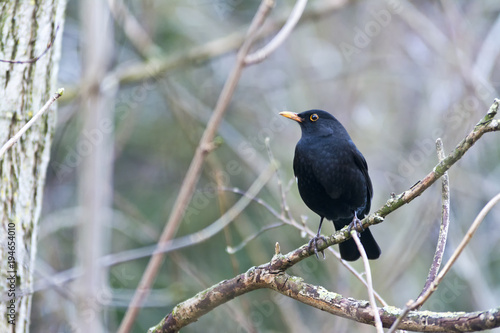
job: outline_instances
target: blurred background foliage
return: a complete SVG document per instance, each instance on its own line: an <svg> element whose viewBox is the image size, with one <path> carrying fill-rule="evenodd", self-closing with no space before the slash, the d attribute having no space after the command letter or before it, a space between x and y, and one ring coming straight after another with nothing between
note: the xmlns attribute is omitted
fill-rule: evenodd
<svg viewBox="0 0 500 333"><path fill-rule="evenodd" d="M306 216L308 228L316 230L319 218L302 203L293 179L292 157L301 129L277 113L286 110L298 112L316 107L333 113L344 125L367 160L374 188L372 211L378 209L394 193L401 193L427 174L437 162L434 141L441 136L448 153L481 119L500 90L499 71L500 2L496 1L331 1L311 0L303 18L287 41L263 63L245 69L218 134L219 147L209 155L192 201L176 236L195 232L211 224L241 197L229 191L216 191L221 186L246 190L270 162L264 139L269 136L271 149L280 164L279 176L286 190L286 201L296 221ZM219 55L181 64L149 79L122 81L115 101L113 217L108 224L107 251L113 253L155 244L167 219L202 132L235 59L236 48ZM75 93L59 103L59 117L47 177L39 239L37 269L32 319L32 332L70 332L72 319L79 314L67 289L44 285L47 276L56 276L75 267L76 228L79 201L77 188L82 126L78 91L81 75L79 2L75 0L68 2L58 84ZM168 254L152 291L135 323L134 332L144 332L180 303L205 288L270 260L277 241L285 253L307 242L295 228L286 225L266 231L231 256L225 248L239 245L245 238L278 221L264 206L252 202L227 228L205 242ZM375 289L389 304L399 307L418 296L429 270L439 230L441 205L440 184L436 184L413 202L387 217L385 222L371 228L382 249L381 259L371 262ZM186 57L192 49L209 42L245 32L260 1L226 0L144 0L124 2L157 46L156 57ZM240 297L210 312L182 332L323 332L371 332L374 328L324 313L264 289ZM500 206L493 209L447 278L423 308L436 311L474 311L498 306L500 290ZM451 194L451 225L445 260L452 252L479 211L500 189L500 136L496 133L484 136L450 172ZM110 333L117 328L149 259L145 258L112 266L109 271L109 290L103 291L104 322ZM291 273L348 297L368 299L366 289L329 252L325 261L309 258L291 269ZM114 62L110 71L120 72L144 61L144 55L131 44L120 24L115 24ZM276 175L258 196L279 212L281 198ZM295 2L278 0L265 26L270 27L286 18ZM324 234L334 232L330 222L323 229ZM363 272L361 261L352 265ZM336 9L321 9L339 3ZM263 46L270 36L257 43Z"/></svg>

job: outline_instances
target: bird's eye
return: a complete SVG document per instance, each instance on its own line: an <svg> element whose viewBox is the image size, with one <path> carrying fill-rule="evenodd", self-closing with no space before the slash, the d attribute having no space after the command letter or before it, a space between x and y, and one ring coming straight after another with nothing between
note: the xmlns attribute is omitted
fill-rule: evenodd
<svg viewBox="0 0 500 333"><path fill-rule="evenodd" d="M310 117L310 120L313 121L313 122L318 120L319 118L320 117L316 114L312 114Z"/></svg>

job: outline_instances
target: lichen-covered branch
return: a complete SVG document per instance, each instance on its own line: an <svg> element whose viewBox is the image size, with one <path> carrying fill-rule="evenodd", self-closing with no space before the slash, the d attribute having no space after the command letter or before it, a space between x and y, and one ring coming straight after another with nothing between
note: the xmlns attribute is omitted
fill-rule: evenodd
<svg viewBox="0 0 500 333"><path fill-rule="evenodd" d="M268 288L308 305L335 315L367 324L374 325L373 313L368 301L344 297L339 294L329 291L322 287L304 282L301 278L289 275L282 270L286 266L287 256L277 253L269 263L249 269L246 273L241 274L229 280L223 281L199 293L193 297L179 304L157 325L149 329L148 333L160 333L175 332L198 319L218 306L246 293L257 289ZM425 332L435 332L450 331L471 332L500 327L500 308L476 312L447 312L411 311L399 326L400 329ZM383 307L378 310L384 327L389 327L404 310L394 307Z"/></svg>
<svg viewBox="0 0 500 333"><path fill-rule="evenodd" d="M442 207L441 222L435 254L423 290L417 299L421 297L430 287L433 281L435 280L440 268L445 250L448 233L450 218L450 190L448 173L446 171L442 177L441 183L442 191ZM441 162L445 158L442 141L439 138L436 142L438 157Z"/></svg>

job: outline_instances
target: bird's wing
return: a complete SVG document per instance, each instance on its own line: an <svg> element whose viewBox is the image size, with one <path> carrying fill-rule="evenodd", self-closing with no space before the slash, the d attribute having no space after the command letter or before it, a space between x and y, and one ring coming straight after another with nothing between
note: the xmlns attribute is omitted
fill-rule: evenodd
<svg viewBox="0 0 500 333"><path fill-rule="evenodd" d="M364 211L366 215L370 210L371 206L371 201L373 194L373 189L372 185L371 180L368 173L368 168L367 163L364 157L355 146L352 151L354 158L354 160L356 164L362 173L365 178L367 186L367 199L366 203L367 203Z"/></svg>
<svg viewBox="0 0 500 333"><path fill-rule="evenodd" d="M327 193L333 199L337 199L344 195L346 177L353 177L352 182L359 178L357 171L353 171L353 161L355 166L361 173L365 180L367 193L366 204L364 212L369 213L373 191L372 184L368 172L368 167L366 161L363 156L353 144L349 149L344 149L333 151L324 152L322 158L313 162L312 168L316 178Z"/></svg>
<svg viewBox="0 0 500 333"><path fill-rule="evenodd" d="M315 177L315 178L330 198L337 199L341 197L344 191L343 184L344 181L343 176L339 177L339 175L346 175L349 168L349 162L351 160L346 151L337 149L329 150L324 149L322 152L321 157L311 161L311 170Z"/></svg>

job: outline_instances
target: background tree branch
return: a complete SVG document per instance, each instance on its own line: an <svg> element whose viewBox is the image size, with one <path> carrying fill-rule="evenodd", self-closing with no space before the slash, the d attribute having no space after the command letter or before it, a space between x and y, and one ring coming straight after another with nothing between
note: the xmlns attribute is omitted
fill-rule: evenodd
<svg viewBox="0 0 500 333"><path fill-rule="evenodd" d="M201 171L205 158L212 149L213 141L220 123L232 98L240 77L245 66L245 58L250 51L256 37L258 31L264 22L274 4L274 0L262 0L261 4L250 25L244 41L236 56L236 62L225 83L220 94L209 121L197 146L192 160L182 183L180 191L176 199L165 226L158 241L158 248L173 238L180 224L186 209L194 193L196 185L199 179ZM131 301L124 318L118 330L121 333L125 333L129 331L144 300L147 296L163 261L164 255L162 252L155 252L151 258Z"/></svg>

